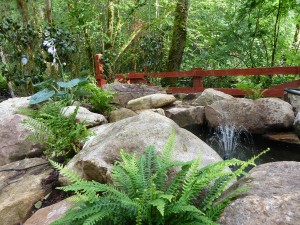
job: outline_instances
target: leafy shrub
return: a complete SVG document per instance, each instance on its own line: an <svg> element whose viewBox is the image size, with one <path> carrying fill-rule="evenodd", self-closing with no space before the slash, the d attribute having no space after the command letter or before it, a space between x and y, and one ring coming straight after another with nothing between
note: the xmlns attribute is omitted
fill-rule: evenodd
<svg viewBox="0 0 300 225"><path fill-rule="evenodd" d="M66 82L60 81L55 81L54 79L50 79L41 83L35 85L37 88L37 86L44 87L44 89L43 89L31 96L30 101L29 103L33 105L36 104L46 101L47 101L52 98L55 100L67 100L71 105L74 100L76 95L81 95L82 93L80 87L87 82L87 78L76 78Z"/></svg>
<svg viewBox="0 0 300 225"><path fill-rule="evenodd" d="M222 211L231 201L236 195L245 189L238 189L231 193L226 198L220 199L221 194L231 182L241 175L246 167L250 165L254 165L254 161L258 156L255 157L246 162L235 159L213 163L204 167L199 170L200 157L196 160L188 162L171 162L174 139L174 132L170 137L163 151L160 156L157 155L153 146L148 147L142 155L138 158L135 154L129 154L121 150L121 154L122 162L116 162L112 170L113 185L102 184L95 181L87 181L82 179L77 175L71 171L52 161L52 165L71 180L74 184L59 188L65 191L73 191L76 195L70 198L78 202L67 213L64 217L51 224L53 225L111 224L126 224L130 225L135 224L139 225L144 224L214 224ZM234 173L225 169L229 166L238 166L239 168ZM180 170L171 178L167 178L175 168Z"/></svg>
<svg viewBox="0 0 300 225"><path fill-rule="evenodd" d="M43 105L37 110L23 110L23 114L26 114L32 117L23 121L24 125L33 132L28 138L29 140L41 143L43 143L45 147L45 155L49 158L59 158L66 159L70 158L79 152L84 142L91 133L91 132L87 130L86 125L78 122L75 119L78 109L78 107L74 113L67 117L62 115L62 108L66 106L66 102L60 101L58 102L48 102Z"/></svg>

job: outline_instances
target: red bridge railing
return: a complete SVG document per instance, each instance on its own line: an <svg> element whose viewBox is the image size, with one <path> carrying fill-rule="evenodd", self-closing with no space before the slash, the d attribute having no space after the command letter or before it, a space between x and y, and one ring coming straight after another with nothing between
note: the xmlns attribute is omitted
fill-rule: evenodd
<svg viewBox="0 0 300 225"><path fill-rule="evenodd" d="M119 82L140 83L147 84L147 80L146 77L157 78L170 78L189 77L193 78L193 87L169 87L167 90L168 93L191 93L202 92L205 88L203 85L203 78L206 77L214 76L218 77L223 76L245 76L276 75L278 74L283 75L296 74L294 75L300 74L300 67L273 67L271 68L257 68L235 69L207 70L196 68L189 71L173 72L148 73L144 72L131 72L124 74L119 74L115 75L115 80L116 78ZM270 87L270 88L261 90L262 96L271 97L282 97L284 93L284 88L290 87L291 88L296 88L300 86L300 80L293 81ZM99 86L101 87L106 81L103 75L103 63L101 60L102 55L100 54L95 55L96 77ZM246 94L246 90L235 88L213 88L234 96L243 96Z"/></svg>

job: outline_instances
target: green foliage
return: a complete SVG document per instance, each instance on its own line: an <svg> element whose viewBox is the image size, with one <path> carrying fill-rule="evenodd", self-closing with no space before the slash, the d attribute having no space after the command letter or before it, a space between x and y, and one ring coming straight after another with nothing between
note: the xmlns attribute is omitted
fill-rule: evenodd
<svg viewBox="0 0 300 225"><path fill-rule="evenodd" d="M49 158L61 158L65 160L75 155L82 147L83 143L88 137L92 133L87 130L86 125L77 122L75 118L78 110L78 106L74 113L67 117L62 115L62 110L67 104L62 101L57 102L48 102L42 105L39 109L35 110L21 110L21 113L25 114L32 117L23 121L24 125L27 129L32 130L32 134L28 137L30 141L38 142L43 144L45 148L44 154Z"/></svg>
<svg viewBox="0 0 300 225"><path fill-rule="evenodd" d="M88 99L88 102L92 104L93 108L93 111L100 112L106 114L107 114L113 109L111 103L114 98L115 94L112 92L108 90L102 90L104 89L98 87L96 84L91 82L86 84L82 87L82 90L86 92L86 95Z"/></svg>
<svg viewBox="0 0 300 225"><path fill-rule="evenodd" d="M263 97L263 92L262 83L255 84L254 82L249 79L244 79L239 82L240 83L235 84L235 88L236 87L245 91L246 92L245 97L248 98L253 99L257 99Z"/></svg>
<svg viewBox="0 0 300 225"><path fill-rule="evenodd" d="M6 77L7 81L12 81L17 93L24 95L30 95L33 91L33 83L43 80L43 74L46 69L46 64L43 58L41 50L38 44L39 40L40 30L33 25L31 21L26 24L22 24L19 22L8 17L6 18L0 18L0 49L3 54L5 58L5 62L1 66L2 74ZM21 55L24 54L25 52L28 58L28 62L25 66L21 64Z"/></svg>
<svg viewBox="0 0 300 225"><path fill-rule="evenodd" d="M33 95L31 97L29 103L33 105L36 104L46 101L52 98L52 97L56 100L68 100L71 104L73 100L74 101L75 96L85 94L81 92L81 87L87 82L87 78L76 78L66 82L59 81L55 82L53 79L50 79L41 83L35 85L35 87L42 86L46 86L46 88L41 90ZM54 90L49 90L49 89L53 89Z"/></svg>
<svg viewBox="0 0 300 225"><path fill-rule="evenodd" d="M172 157L174 141L174 132L170 137L165 147L160 156L157 155L153 146L149 146L141 156L137 157L136 153L130 154L122 150L120 153L122 160L121 162L116 162L112 170L113 185L102 184L95 181L87 181L82 179L77 175L71 171L52 161L52 165L73 182L71 185L59 188L65 191L72 191L76 195L70 198L77 202L67 213L64 217L51 224L54 225L111 224L138 225L147 224L215 224L221 212L231 201L236 195L246 189L237 189L222 199L220 197L222 193L235 179L241 175L246 167L250 165L255 165L253 161L260 156L256 156L246 162L235 159L213 163L199 169L201 161L200 155L197 160L186 162L176 162L172 161ZM239 168L234 172L228 171L228 166L236 166Z"/></svg>

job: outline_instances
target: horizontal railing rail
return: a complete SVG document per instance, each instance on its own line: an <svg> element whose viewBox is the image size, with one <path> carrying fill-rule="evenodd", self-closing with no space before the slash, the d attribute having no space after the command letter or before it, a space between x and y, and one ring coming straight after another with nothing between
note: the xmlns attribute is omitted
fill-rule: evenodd
<svg viewBox="0 0 300 225"><path fill-rule="evenodd" d="M203 78L213 76L217 77L230 76L250 76L273 75L289 75L293 74L297 75L300 74L300 67L296 66L292 66L290 67L282 67L260 68L227 69L211 70L204 70L200 68L195 68L189 71L171 72L150 73L144 72L131 72L123 74L117 74L113 77L120 82L139 83L147 84L147 78L168 78L193 77L193 87L171 87L167 88L167 93L192 93L201 92L207 88L203 86ZM295 88L300 87L300 80L293 80L295 81L288 82L281 84L265 89L260 90L262 95L268 97L282 97L284 94L284 88ZM100 54L95 55L96 77L99 87L106 83L105 77L103 75L103 63L101 60L102 55ZM247 90L236 88L213 88L234 96L244 96L247 92Z"/></svg>

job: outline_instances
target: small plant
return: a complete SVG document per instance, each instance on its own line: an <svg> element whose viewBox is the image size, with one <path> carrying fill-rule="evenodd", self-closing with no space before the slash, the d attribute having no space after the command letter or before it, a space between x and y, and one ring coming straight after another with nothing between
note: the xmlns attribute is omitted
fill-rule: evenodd
<svg viewBox="0 0 300 225"><path fill-rule="evenodd" d="M77 202L67 213L64 217L52 223L51 225L76 225L115 224L130 225L135 224L139 225L146 224L171 224L175 225L192 224L215 224L220 214L236 195L245 189L238 189L224 198L220 199L221 194L228 186L232 182L243 173L244 169L250 165L255 165L253 161L260 156L256 156L246 162L235 159L232 159L211 164L199 169L200 157L196 160L188 162L176 162L172 161L172 152L174 140L174 132L167 142L163 151L160 156L157 155L153 146L148 147L140 157L135 154L129 154L121 150L121 154L122 162L116 162L112 170L112 185L102 184L95 181L87 181L82 179L77 175L71 171L52 161L51 164L74 183L70 185L58 188L67 191L71 191L76 194L70 198ZM238 166L239 168L234 173L225 169L229 166ZM173 171L179 171L174 175L170 177Z"/></svg>
<svg viewBox="0 0 300 225"><path fill-rule="evenodd" d="M88 100L92 105L93 107L93 111L99 112L107 114L112 110L112 106L111 103L114 98L115 94L112 92L108 90L106 90L106 91L101 88L97 87L96 84L91 82L86 84L82 87L82 90L85 91L85 95L87 96Z"/></svg>
<svg viewBox="0 0 300 225"><path fill-rule="evenodd" d="M264 90L262 86L262 83L254 84L256 83L251 82L251 80L244 80L240 82L236 84L235 83L235 88L236 87L245 91L246 92L245 96L246 98L255 99L253 100L263 97L263 94Z"/></svg>
<svg viewBox="0 0 300 225"><path fill-rule="evenodd" d="M45 148L44 154L49 158L60 158L66 160L74 156L81 148L84 142L91 133L89 132L84 124L77 122L75 118L78 110L78 107L74 113L67 117L62 115L62 109L67 105L63 100L58 102L48 102L44 104L37 110L23 110L23 114L28 114L26 115L33 117L23 121L25 127L32 131L32 133L28 138L29 140L43 144Z"/></svg>

